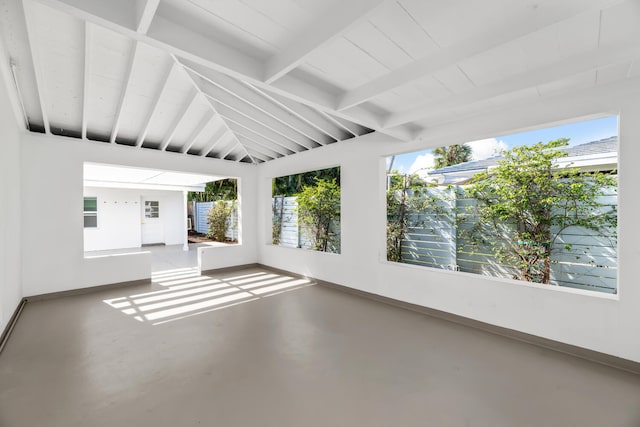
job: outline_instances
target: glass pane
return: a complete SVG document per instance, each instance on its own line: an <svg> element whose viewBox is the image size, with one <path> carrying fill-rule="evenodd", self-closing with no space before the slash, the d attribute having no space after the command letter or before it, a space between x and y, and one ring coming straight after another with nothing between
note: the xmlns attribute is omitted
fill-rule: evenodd
<svg viewBox="0 0 640 427"><path fill-rule="evenodd" d="M84 227L87 228L97 228L97 216L95 215L90 215L90 214L84 216Z"/></svg>
<svg viewBox="0 0 640 427"><path fill-rule="evenodd" d="M84 197L84 211L87 212L96 212L97 210L97 197Z"/></svg>
<svg viewBox="0 0 640 427"><path fill-rule="evenodd" d="M159 202L157 201L145 201L145 217L148 218L159 218Z"/></svg>

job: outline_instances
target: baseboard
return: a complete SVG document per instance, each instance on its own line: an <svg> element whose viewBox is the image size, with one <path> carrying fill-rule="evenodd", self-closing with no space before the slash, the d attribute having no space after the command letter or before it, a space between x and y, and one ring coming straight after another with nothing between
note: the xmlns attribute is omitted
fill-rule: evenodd
<svg viewBox="0 0 640 427"><path fill-rule="evenodd" d="M21 313L26 303L27 302L25 298L22 298L12 315L0 336L0 353L1 353L10 337L12 331Z"/></svg>
<svg viewBox="0 0 640 427"><path fill-rule="evenodd" d="M28 302L32 302L68 296L79 295L95 292L111 289L133 286L140 285L151 285L151 278L145 279L115 283L82 288L36 295L30 296L23 298Z"/></svg>
<svg viewBox="0 0 640 427"><path fill-rule="evenodd" d="M549 339L494 325L446 312L402 301L337 284L312 278L309 278L321 285L347 293L379 302L420 313L429 316L487 332L555 351L632 373L640 375L640 363L634 361ZM262 268L279 273L300 277L305 277L299 274L290 272L265 265L258 265Z"/></svg>

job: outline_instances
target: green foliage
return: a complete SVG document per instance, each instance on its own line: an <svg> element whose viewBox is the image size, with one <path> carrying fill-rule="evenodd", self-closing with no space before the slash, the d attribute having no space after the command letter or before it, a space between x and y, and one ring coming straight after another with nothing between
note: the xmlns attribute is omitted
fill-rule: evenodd
<svg viewBox="0 0 640 427"><path fill-rule="evenodd" d="M415 227L420 225L420 219L427 212L435 214L442 212L443 196L436 196L428 193L428 184L418 174L408 175L402 175L394 171L389 176L388 188L386 193L387 213L387 260L395 262L402 262L402 240L406 238L406 232L409 227Z"/></svg>
<svg viewBox="0 0 640 427"><path fill-rule="evenodd" d="M228 178L212 182L206 183L204 192L188 192L188 201L207 202L222 200L237 200L237 179L233 178Z"/></svg>
<svg viewBox="0 0 640 427"><path fill-rule="evenodd" d="M568 138L527 146L516 147L504 153L504 159L492 170L476 175L468 191L469 196L475 198L478 203L457 216L461 222L475 223L466 231L477 244L488 244L501 262L515 267L518 272L514 277L521 280L548 284L550 280L551 257L554 251L562 250L562 245L554 245L561 232L569 227L582 227L605 235L615 235L617 220L616 208L602 204L599 200L606 188L614 188L618 185L614 176L598 172L581 172L578 168L558 166L558 160L568 154L560 148L568 146Z"/></svg>
<svg viewBox="0 0 640 427"><path fill-rule="evenodd" d="M434 159L434 168L437 169L462 163L471 161L472 151L471 147L465 144L455 144L453 145L440 147L433 149Z"/></svg>
<svg viewBox="0 0 640 427"><path fill-rule="evenodd" d="M296 194L298 206L298 221L309 229L314 249L327 252L329 251L333 252L338 251L339 239L339 234L337 235L332 230L332 224L340 220L340 187L335 178L329 180L322 178L314 178L314 185L307 185L303 186L302 191Z"/></svg>
<svg viewBox="0 0 640 427"><path fill-rule="evenodd" d="M272 244L276 245L280 244L281 239L284 208L284 197L274 197L272 200Z"/></svg>
<svg viewBox="0 0 640 427"><path fill-rule="evenodd" d="M216 241L224 242L226 239L226 233L230 225L231 216L234 210L234 203L230 203L222 200L217 200L211 208L208 214L209 226L209 230L206 236Z"/></svg>
<svg viewBox="0 0 640 427"><path fill-rule="evenodd" d="M318 170L297 174L274 178L272 182L272 196L280 196L291 197L302 191L305 186L314 186L317 180L324 180L328 181L335 180L339 183L340 177L340 167L336 167L326 169Z"/></svg>

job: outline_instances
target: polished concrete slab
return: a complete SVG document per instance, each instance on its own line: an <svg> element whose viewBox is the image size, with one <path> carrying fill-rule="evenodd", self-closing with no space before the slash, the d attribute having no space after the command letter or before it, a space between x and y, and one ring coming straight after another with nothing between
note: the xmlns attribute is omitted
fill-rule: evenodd
<svg viewBox="0 0 640 427"><path fill-rule="evenodd" d="M0 426L277 426L518 426L640 426L640 376L324 287L307 280L255 268L202 277L187 267L155 274L151 284L28 303L0 359Z"/></svg>

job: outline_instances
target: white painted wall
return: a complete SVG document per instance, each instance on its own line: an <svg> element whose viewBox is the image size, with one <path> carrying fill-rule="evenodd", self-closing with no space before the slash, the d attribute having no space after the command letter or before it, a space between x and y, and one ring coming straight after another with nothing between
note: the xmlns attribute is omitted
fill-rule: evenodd
<svg viewBox="0 0 640 427"><path fill-rule="evenodd" d="M640 362L640 286L636 267L640 258L640 198L637 194L637 184L640 180L640 120L640 78L630 83L588 90L571 97L562 97L491 113L430 129L422 139L409 143L391 142L373 134L354 141L332 145L259 165L260 231L259 262L268 265L396 299L452 313L469 318ZM514 281L392 263L385 261L385 239L384 156L496 136L578 117L585 118L603 114L620 114L619 257L619 297L613 297L566 289L524 284ZM341 166L342 198L342 255L336 255L270 245L271 235L271 178L336 165L337 160Z"/></svg>
<svg viewBox="0 0 640 427"><path fill-rule="evenodd" d="M183 244L185 235L183 214L184 206L184 199L182 191L169 191L90 187L84 187L84 197L98 197L98 228L84 228L84 251L91 251L141 247L141 239L143 214L142 198L158 201L160 207L159 222L162 229L163 243L170 245Z"/></svg>
<svg viewBox="0 0 640 427"><path fill-rule="evenodd" d="M22 296L21 282L20 255L21 241L20 188L20 135L22 131L18 125L20 118L16 112L17 108L15 95L11 86L8 67L9 61L5 54L4 47L0 38L0 333L4 330L8 321L18 305Z"/></svg>
<svg viewBox="0 0 640 427"><path fill-rule="evenodd" d="M240 191L247 191L247 196L242 198L242 208L254 213L256 209L255 183L257 168L252 165L184 155L67 138L24 133L21 142L20 177L22 181L22 195L21 207L23 224L38 224L38 227L29 227L22 230L22 275L23 293L27 296L150 277L150 266L141 267L137 263L136 255L84 259L82 202L83 192L83 162L92 162L186 172L239 177L243 183ZM243 215L243 233L242 244L248 258L256 262L256 226L255 215Z"/></svg>

